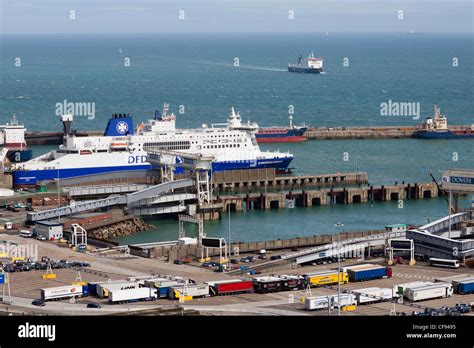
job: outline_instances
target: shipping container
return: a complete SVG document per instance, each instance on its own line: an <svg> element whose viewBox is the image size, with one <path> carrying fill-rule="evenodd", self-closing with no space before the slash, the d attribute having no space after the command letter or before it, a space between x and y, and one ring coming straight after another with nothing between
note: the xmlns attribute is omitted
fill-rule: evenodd
<svg viewBox="0 0 474 348"><path fill-rule="evenodd" d="M318 310L327 309L328 305L329 297L325 296L317 296L315 297L307 297L305 300L305 310Z"/></svg>
<svg viewBox="0 0 474 348"><path fill-rule="evenodd" d="M347 266L341 267L341 271L343 272L347 272L351 269L352 270L369 267L377 266L379 266L374 264L368 263L363 263L365 264L360 264Z"/></svg>
<svg viewBox="0 0 474 348"><path fill-rule="evenodd" d="M248 280L230 279L232 280L227 280L210 282L204 283L209 285L210 289L210 293L215 296L247 292L253 292L253 280Z"/></svg>
<svg viewBox="0 0 474 348"><path fill-rule="evenodd" d="M353 282L363 281L384 278L391 277L392 273L390 267L374 265L372 266L362 267L348 270L348 276L350 281Z"/></svg>
<svg viewBox="0 0 474 348"><path fill-rule="evenodd" d="M308 284L312 286L319 286L324 285L337 284L338 280L338 270L329 270L325 271L316 272L305 274L303 276ZM349 282L348 274L345 272L341 272L340 279L340 284L345 284Z"/></svg>
<svg viewBox="0 0 474 348"><path fill-rule="evenodd" d="M157 290L152 288L144 287L140 288L136 288L121 290L123 289L118 289L110 290L108 295L109 303L118 303L140 301L153 300L157 300Z"/></svg>
<svg viewBox="0 0 474 348"><path fill-rule="evenodd" d="M198 284L200 285L194 284L196 285L188 285L185 287L182 285L170 287L169 293L168 295L171 300L178 299L183 295L186 296L190 296L194 298L197 297L204 297L209 296L210 292L209 291L209 284Z"/></svg>
<svg viewBox="0 0 474 348"><path fill-rule="evenodd" d="M137 282L122 282L114 283L110 282L112 283L107 283L97 284L97 294L99 298L107 298L111 290L123 290L139 288L141 283Z"/></svg>
<svg viewBox="0 0 474 348"><path fill-rule="evenodd" d="M268 276L264 277L254 278L254 288L256 292L262 293L277 292L281 291L282 287L282 280L279 278L272 276Z"/></svg>
<svg viewBox="0 0 474 348"><path fill-rule="evenodd" d="M75 285L70 285L68 286L64 286L56 287L41 289L40 292L42 301L55 300L63 299L73 297L83 297L83 287Z"/></svg>
<svg viewBox="0 0 474 348"><path fill-rule="evenodd" d="M465 278L458 280L453 281L452 283L454 291L459 294L469 294L474 292L474 277L468 277L470 278Z"/></svg>
<svg viewBox="0 0 474 348"><path fill-rule="evenodd" d="M387 288L372 287L368 288L352 290L352 292L355 296L358 304L364 304L378 302L393 299L393 289Z"/></svg>
<svg viewBox="0 0 474 348"><path fill-rule="evenodd" d="M408 288L405 293L405 297L412 302L430 299L439 298L450 297L453 293L453 289L452 284L448 283L443 283L439 282L425 285L420 287Z"/></svg>

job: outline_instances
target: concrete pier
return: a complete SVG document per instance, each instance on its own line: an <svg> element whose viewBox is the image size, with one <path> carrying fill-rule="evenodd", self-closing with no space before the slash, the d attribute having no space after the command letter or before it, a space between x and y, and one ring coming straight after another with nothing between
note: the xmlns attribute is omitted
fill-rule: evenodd
<svg viewBox="0 0 474 348"><path fill-rule="evenodd" d="M310 128L305 133L305 137L310 140L319 140L326 139L324 140L337 139L388 139L411 138L415 130L416 126L388 126L384 127L328 127ZM453 126L449 125L449 130L467 130L471 129L471 125L457 125Z"/></svg>
<svg viewBox="0 0 474 348"><path fill-rule="evenodd" d="M255 209L264 210L285 208L292 204L295 207L307 207L324 205L347 204L381 201L395 201L411 199L424 199L438 197L438 188L435 183L408 184L404 184L373 186L355 187L344 187L317 189L309 189L294 191L274 192L266 193L262 192L256 193L236 194L217 196L214 202L223 204L221 212L232 211L239 211Z"/></svg>

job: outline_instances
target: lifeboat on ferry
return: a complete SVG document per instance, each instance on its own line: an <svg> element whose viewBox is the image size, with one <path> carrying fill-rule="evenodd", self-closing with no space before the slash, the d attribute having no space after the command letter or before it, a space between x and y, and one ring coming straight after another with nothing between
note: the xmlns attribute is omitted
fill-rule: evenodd
<svg viewBox="0 0 474 348"><path fill-rule="evenodd" d="M114 142L110 144L111 148L114 149L121 149L126 148L128 147L128 143L124 142Z"/></svg>

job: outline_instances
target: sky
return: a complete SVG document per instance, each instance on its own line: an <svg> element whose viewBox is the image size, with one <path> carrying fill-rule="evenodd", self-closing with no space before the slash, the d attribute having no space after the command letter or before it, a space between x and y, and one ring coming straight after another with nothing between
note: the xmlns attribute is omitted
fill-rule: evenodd
<svg viewBox="0 0 474 348"><path fill-rule="evenodd" d="M474 0L273 0L0 0L0 34L12 34L129 33L252 32L417 32L474 33Z"/></svg>

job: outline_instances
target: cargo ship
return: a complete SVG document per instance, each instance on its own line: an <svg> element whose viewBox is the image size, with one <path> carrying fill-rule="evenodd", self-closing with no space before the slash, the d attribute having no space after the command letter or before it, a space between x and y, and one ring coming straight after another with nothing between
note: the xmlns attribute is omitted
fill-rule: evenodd
<svg viewBox="0 0 474 348"><path fill-rule="evenodd" d="M9 161L15 163L29 161L32 157L32 150L29 149L25 140L25 136L26 128L18 123L15 115L13 115L10 123L4 125L0 125L0 147L5 149L6 156Z"/></svg>
<svg viewBox="0 0 474 348"><path fill-rule="evenodd" d="M258 143L277 143L298 142L302 142L306 140L304 134L308 128L304 125L300 126L293 125L293 117L291 114L289 118L290 122L290 127L274 127L260 128L256 134L256 139Z"/></svg>
<svg viewBox="0 0 474 348"><path fill-rule="evenodd" d="M147 160L147 150L152 149L159 150L176 151L213 157L212 171L265 168L286 169L293 159L293 154L273 151L261 151L257 143L255 135L258 129L258 123L241 123L241 115L232 108L226 123L207 125L194 129L179 129L175 127L176 116L168 113L168 104L164 104L163 113L155 112L155 117L142 124L134 131L132 117L128 114L114 114L108 123L104 134L100 136L77 137L70 134L70 124L73 119L72 115L61 115L65 131L64 142L58 149L12 167L13 183L16 187L34 185L46 180L62 179L100 174L153 169L152 165Z"/></svg>
<svg viewBox="0 0 474 348"><path fill-rule="evenodd" d="M419 139L459 139L474 138L474 125L471 125L471 129L457 130L449 130L447 123L447 119L445 115L441 115L439 106L434 105L434 118L427 117L423 123L418 127L413 134L413 137Z"/></svg>
<svg viewBox="0 0 474 348"><path fill-rule="evenodd" d="M314 56L312 51L307 58L303 59L301 54L296 64L288 64L288 72L305 73L309 73L318 74L322 72L323 68L323 58L318 58Z"/></svg>

